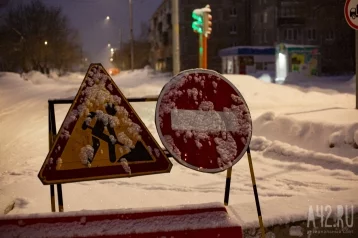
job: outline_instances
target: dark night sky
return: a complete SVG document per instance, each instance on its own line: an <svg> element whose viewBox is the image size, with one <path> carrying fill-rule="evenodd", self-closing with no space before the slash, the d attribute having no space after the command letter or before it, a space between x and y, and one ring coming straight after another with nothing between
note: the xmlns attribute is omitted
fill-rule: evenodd
<svg viewBox="0 0 358 238"><path fill-rule="evenodd" d="M115 48L119 46L120 27L122 29L123 41L129 41L129 0L41 0L45 3L51 6L59 6L63 9L63 13L69 18L71 25L79 31L83 43L84 51L88 53L88 56L92 62L102 62L104 58L108 58L110 50L106 48L109 41ZM146 22L149 26L149 20L151 16L163 0L132 0L133 6L134 31L136 36L140 34L141 22ZM30 0L12 0L11 6L12 5L23 2L24 3L32 1ZM107 15L111 17L110 21L106 21L105 19Z"/></svg>

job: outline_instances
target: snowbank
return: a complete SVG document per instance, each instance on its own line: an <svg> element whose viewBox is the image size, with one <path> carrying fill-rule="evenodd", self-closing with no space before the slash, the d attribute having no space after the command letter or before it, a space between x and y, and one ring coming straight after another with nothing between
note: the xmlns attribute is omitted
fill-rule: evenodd
<svg viewBox="0 0 358 238"><path fill-rule="evenodd" d="M327 153L350 158L358 157L358 123L344 124L324 123L305 120L295 120L294 118L287 116L275 116L275 112L267 112L256 119L253 123L254 136L262 136L273 141L275 140L287 143L303 148L316 151L322 153Z"/></svg>
<svg viewBox="0 0 358 238"><path fill-rule="evenodd" d="M316 91L329 94L334 93L346 93L355 94L355 76L348 75L338 76L319 77L315 76L306 76L297 72L293 72L288 75L284 83L285 85L289 85L297 87L300 87L301 90L308 91Z"/></svg>
<svg viewBox="0 0 358 238"><path fill-rule="evenodd" d="M265 158L275 159L282 162L293 162L297 164L293 165L290 165L292 170L292 168L315 171L319 169L317 166L326 169L330 170L334 170L351 171L353 174L358 175L358 158L353 160L343 157L337 156L332 154L328 154L311 151L302 148L278 141L270 141L262 137L253 137L251 146L252 150L262 151ZM283 163L282 167L286 167Z"/></svg>
<svg viewBox="0 0 358 238"><path fill-rule="evenodd" d="M323 196L322 194L298 195L294 197L283 197L279 199L274 199L261 202L263 208L262 215L265 227L276 225L281 225L301 221L307 221L307 215L311 206L314 209L328 206L332 208L332 214L327 214L329 210L323 211L323 215L329 218L333 218L337 217L337 209L339 206L348 207L347 219L351 220L352 215L358 213L358 201L352 197L352 190L345 191L341 191L339 194L348 198L343 204L341 199L336 197L337 191L334 191L327 193ZM231 205L228 209L229 213L239 220L241 220L242 228L245 229L253 227L258 227L257 217L255 204L251 202L252 203L246 203ZM241 214L246 214L243 220ZM282 207L281 203L285 203L285 207ZM353 211L350 210L353 206ZM314 216L318 219L320 217Z"/></svg>
<svg viewBox="0 0 358 238"><path fill-rule="evenodd" d="M31 71L31 72L24 74L20 76L25 80L29 81L36 85L53 84L76 84L76 85L80 84L84 77L84 74L78 73L68 73L64 76L60 77L57 73L53 72L48 76L36 71Z"/></svg>

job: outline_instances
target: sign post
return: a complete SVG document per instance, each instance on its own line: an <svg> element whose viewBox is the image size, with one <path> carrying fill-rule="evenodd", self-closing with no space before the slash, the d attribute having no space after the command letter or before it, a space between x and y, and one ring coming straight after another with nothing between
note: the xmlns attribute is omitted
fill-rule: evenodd
<svg viewBox="0 0 358 238"><path fill-rule="evenodd" d="M48 117L49 135L49 150L52 148L54 140L53 129L53 119L54 113L51 113L53 109L53 104L48 103ZM52 183L50 186L51 205L51 211L54 212L56 211L55 200L55 191L54 186Z"/></svg>
<svg viewBox="0 0 358 238"><path fill-rule="evenodd" d="M198 53L199 57L199 68L204 68L204 55L203 40L204 36L203 38L203 34L199 34L199 55Z"/></svg>
<svg viewBox="0 0 358 238"><path fill-rule="evenodd" d="M202 41L203 53L203 57L202 55L203 59L202 68L207 69L207 37L204 35L202 35Z"/></svg>
<svg viewBox="0 0 358 238"><path fill-rule="evenodd" d="M356 29L355 34L355 75L356 81L355 79L356 87L356 109L358 109L358 32Z"/></svg>
<svg viewBox="0 0 358 238"><path fill-rule="evenodd" d="M351 28L355 30L355 75L356 81L355 79L356 85L356 109L358 109L358 31L357 33L358 27L358 0L346 0L344 7L344 13L347 23Z"/></svg>

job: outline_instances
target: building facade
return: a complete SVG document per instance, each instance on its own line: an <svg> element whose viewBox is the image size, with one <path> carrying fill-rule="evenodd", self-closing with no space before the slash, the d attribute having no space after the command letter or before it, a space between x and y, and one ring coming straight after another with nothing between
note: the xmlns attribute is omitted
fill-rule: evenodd
<svg viewBox="0 0 358 238"><path fill-rule="evenodd" d="M213 18L212 23L212 33L208 40L208 68L221 72L221 59L219 55L219 50L227 47L243 45L250 45L251 42L250 9L251 0L199 0L195 1L189 0L179 0L179 7L180 54L181 62L181 70L199 67L198 46L198 34L194 33L191 26L193 21L192 16L192 11L197 8L205 7L206 4L209 4L211 8L211 14ZM151 49L150 60L152 67L159 71L172 71L172 35L171 12L171 0L164 0L151 19L150 39L151 45Z"/></svg>
<svg viewBox="0 0 358 238"><path fill-rule="evenodd" d="M252 29L251 36L253 45L270 46L279 43L283 43L297 45L316 45L320 47L321 72L330 74L354 71L354 32L346 23L343 10L345 1L309 0L253 0L251 7L252 16L251 14Z"/></svg>

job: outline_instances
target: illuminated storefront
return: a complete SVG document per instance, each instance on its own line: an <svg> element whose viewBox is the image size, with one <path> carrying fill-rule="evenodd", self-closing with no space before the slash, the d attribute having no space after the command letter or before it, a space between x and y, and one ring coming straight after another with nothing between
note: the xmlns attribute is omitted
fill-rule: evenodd
<svg viewBox="0 0 358 238"><path fill-rule="evenodd" d="M301 73L307 76L314 75L319 75L320 71L320 55L318 46L304 45L294 45L281 43L276 46L276 82L284 82L286 78L290 72L294 72Z"/></svg>
<svg viewBox="0 0 358 238"><path fill-rule="evenodd" d="M219 55L222 60L222 73L227 74L250 74L255 73L259 71L275 71L275 47L247 46L237 46L223 49L219 51Z"/></svg>

